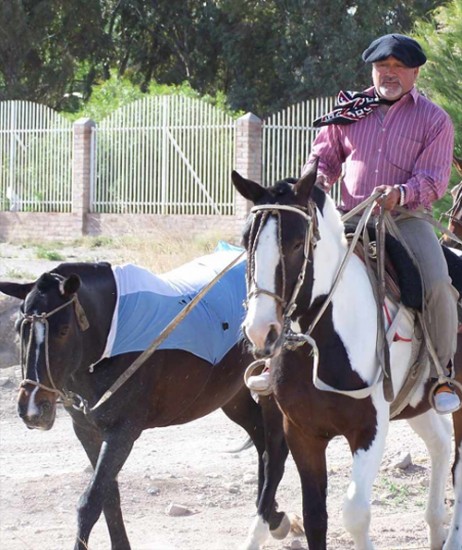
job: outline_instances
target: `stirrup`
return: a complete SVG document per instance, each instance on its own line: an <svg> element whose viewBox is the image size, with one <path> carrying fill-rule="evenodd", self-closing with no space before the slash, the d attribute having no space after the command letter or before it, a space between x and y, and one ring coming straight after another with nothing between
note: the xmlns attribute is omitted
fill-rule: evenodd
<svg viewBox="0 0 462 550"><path fill-rule="evenodd" d="M433 394L433 406L435 410L439 414L450 414L456 411L460 408L462 404L459 397L456 392L453 386L448 382L446 383L440 384L434 389Z"/></svg>
<svg viewBox="0 0 462 550"><path fill-rule="evenodd" d="M244 381L249 390L259 395L266 396L272 393L270 374L268 364L269 366L269 360L264 359L255 361L248 366L244 375ZM263 366L262 371L258 374L253 374L259 366Z"/></svg>

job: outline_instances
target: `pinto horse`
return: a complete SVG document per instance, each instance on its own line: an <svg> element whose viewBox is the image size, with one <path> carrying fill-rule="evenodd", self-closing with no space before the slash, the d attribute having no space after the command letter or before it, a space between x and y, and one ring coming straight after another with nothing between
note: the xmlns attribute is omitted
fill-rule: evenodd
<svg viewBox="0 0 462 550"><path fill-rule="evenodd" d="M326 508L327 485L326 448L332 437L343 436L347 439L353 459L350 483L344 500L343 521L357 549L368 550L374 548L369 535L372 487L381 462L390 418L390 404L386 399L376 353L377 341L378 311L370 280L363 262L355 254L351 257L322 316L317 315L334 285L336 274L347 250L343 223L332 199L315 185L317 168L313 167L295 184L284 181L266 188L233 172L232 181L239 193L254 204L242 239L247 250L248 310L242 327L257 356L269 362L273 393L283 413L286 438L301 479L304 527L310 550L326 550L328 520ZM407 406L396 418L404 418L424 441L429 451L432 466L429 499L425 515L429 528L429 541L432 549L461 550L462 543L462 410L454 414L456 457L453 469L455 497L454 512L449 534L443 526L446 515L444 504L445 484L450 471L451 432L448 420L430 408L428 396L431 386L428 360L424 366L424 378L415 390ZM390 359L395 396L403 384L412 346L401 337L390 345ZM412 334L413 327L409 319L402 329Z"/></svg>
<svg viewBox="0 0 462 550"><path fill-rule="evenodd" d="M119 352L112 356L105 354L115 309L127 305L118 294L113 268L107 263L62 263L51 272L43 274L37 281L25 284L0 282L0 291L22 300L17 327L20 338L23 379L18 398L18 412L28 428L48 430L53 426L58 396L62 399L66 409L72 418L73 427L94 469L93 475L79 502L75 550L86 550L92 528L103 511L106 520L113 550L128 550L130 545L122 516L117 476L128 457L136 440L145 429L183 424L204 416L219 408L248 433L258 452L258 485L257 512L276 538L282 538L289 533L290 523L285 513L277 511L275 493L283 472L288 451L285 443L280 412L272 399L263 399L257 404L243 383L243 373L251 357L243 340L237 338L225 355L214 364L190 352L170 346L156 349L134 374L101 406L94 406L98 401L139 355L139 351ZM211 334L192 327L185 337L194 343L201 339L211 340ZM238 319L230 319L219 328L224 331L229 328L228 322L240 324L244 315L237 310ZM145 307L146 299L143 294L136 305L138 309ZM249 534L247 548L257 548ZM130 344L136 335L136 327L131 327ZM245 298L245 266L241 274ZM159 303L162 311L167 301Z"/></svg>

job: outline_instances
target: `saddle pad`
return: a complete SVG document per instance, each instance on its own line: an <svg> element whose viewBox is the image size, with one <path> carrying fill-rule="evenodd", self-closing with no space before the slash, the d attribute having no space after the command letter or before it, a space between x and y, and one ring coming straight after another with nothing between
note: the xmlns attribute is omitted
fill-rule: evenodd
<svg viewBox="0 0 462 550"><path fill-rule="evenodd" d="M111 327L103 357L109 357L129 352L141 352L147 349L152 342L162 331L209 282L238 256L242 253L242 249L223 243L216 252L199 258L167 273L156 275L143 268L131 264L112 267L117 287L117 299ZM245 315L243 304L246 298L245 271L246 267L245 256L227 272L205 295L160 345L157 349L179 349L187 351L213 364L218 363L224 356L242 337L240 327Z"/></svg>

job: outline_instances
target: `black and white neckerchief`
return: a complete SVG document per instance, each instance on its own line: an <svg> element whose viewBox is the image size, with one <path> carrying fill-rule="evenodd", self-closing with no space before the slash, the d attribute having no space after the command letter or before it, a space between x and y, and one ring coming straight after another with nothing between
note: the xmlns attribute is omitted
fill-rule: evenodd
<svg viewBox="0 0 462 550"><path fill-rule="evenodd" d="M337 98L337 102L334 106L333 110L313 121L313 126L318 127L332 124L347 125L355 122L365 117L374 111L381 104L390 105L396 102L380 98L375 91L373 96L363 92L340 91Z"/></svg>

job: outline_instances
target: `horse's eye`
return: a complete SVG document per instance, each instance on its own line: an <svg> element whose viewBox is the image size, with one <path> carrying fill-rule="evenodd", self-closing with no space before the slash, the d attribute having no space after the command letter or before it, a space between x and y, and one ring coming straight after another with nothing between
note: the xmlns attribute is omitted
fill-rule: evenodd
<svg viewBox="0 0 462 550"><path fill-rule="evenodd" d="M304 244L303 241L298 241L300 242L295 243L294 247L294 251L296 252L300 251L303 247Z"/></svg>
<svg viewBox="0 0 462 550"><path fill-rule="evenodd" d="M66 337L69 333L70 329L70 325L61 325L59 328L58 335L61 339L62 338Z"/></svg>

